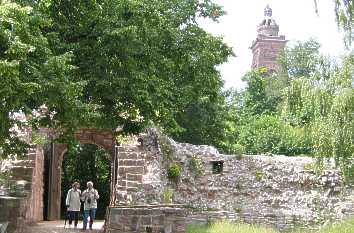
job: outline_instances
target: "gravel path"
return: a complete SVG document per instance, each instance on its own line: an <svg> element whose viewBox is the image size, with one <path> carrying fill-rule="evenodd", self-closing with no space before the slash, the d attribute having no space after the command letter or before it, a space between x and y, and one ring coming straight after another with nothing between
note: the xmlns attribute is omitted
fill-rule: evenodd
<svg viewBox="0 0 354 233"><path fill-rule="evenodd" d="M95 233L103 233L102 227L103 227L104 222L102 221L95 221L93 225L93 230L89 230L83 231L82 228L82 222L78 224L78 228L76 229L68 228L68 224L64 230L64 221L43 221L29 227L26 233L76 233L80 232Z"/></svg>

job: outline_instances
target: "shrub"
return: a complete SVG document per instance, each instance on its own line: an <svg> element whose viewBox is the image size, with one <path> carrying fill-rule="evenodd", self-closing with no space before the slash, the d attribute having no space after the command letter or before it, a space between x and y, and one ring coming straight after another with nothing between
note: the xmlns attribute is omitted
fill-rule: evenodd
<svg viewBox="0 0 354 233"><path fill-rule="evenodd" d="M266 153L290 155L305 154L311 154L311 144L310 135L307 133L305 128L293 127L283 121L278 117L270 115L262 115L250 120L247 124L242 127L240 133L239 143L245 146L246 152L251 154Z"/></svg>
<svg viewBox="0 0 354 233"><path fill-rule="evenodd" d="M298 155L303 154L308 155L312 153L312 148L311 135L306 128L296 127L292 127L291 125L287 124L283 124L282 128L281 139L277 149L277 153L279 154L290 155Z"/></svg>
<svg viewBox="0 0 354 233"><path fill-rule="evenodd" d="M238 155L239 156L245 154L246 150L245 146L244 146L240 144L234 144L233 146L232 144L231 150L234 155Z"/></svg>
<svg viewBox="0 0 354 233"><path fill-rule="evenodd" d="M173 199L174 193L172 189L166 189L163 193L162 200L163 198L163 203L172 203L173 201Z"/></svg>
<svg viewBox="0 0 354 233"><path fill-rule="evenodd" d="M245 146L247 152L253 154L261 153L270 152L274 153L274 151L279 143L281 138L281 130L280 123L277 117L266 115L264 115L253 119L247 124L242 127L240 134L240 143Z"/></svg>
<svg viewBox="0 0 354 233"><path fill-rule="evenodd" d="M179 165L174 163L175 164L170 165L170 167L169 167L167 172L168 176L169 179L174 181L178 181L181 175L181 170L182 170L180 166Z"/></svg>
<svg viewBox="0 0 354 233"><path fill-rule="evenodd" d="M260 170L256 170L255 175L257 181L263 180L262 179L264 175L264 173Z"/></svg>

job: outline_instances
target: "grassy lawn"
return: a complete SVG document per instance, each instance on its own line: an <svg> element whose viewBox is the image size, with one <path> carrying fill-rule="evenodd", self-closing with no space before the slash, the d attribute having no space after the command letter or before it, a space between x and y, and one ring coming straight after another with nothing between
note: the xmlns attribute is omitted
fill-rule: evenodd
<svg viewBox="0 0 354 233"><path fill-rule="evenodd" d="M212 224L208 226L204 225L192 225L188 227L187 233L239 233L277 233L277 231L270 229L254 226L245 224L237 223L232 223L225 221L221 221L223 222L217 222Z"/></svg>
<svg viewBox="0 0 354 233"><path fill-rule="evenodd" d="M231 223L226 221L217 222L212 224L208 226L204 225L192 225L187 228L187 233L280 233L277 231L272 229L256 226L246 224L238 223ZM315 232L311 232L312 233L354 233L354 219L349 219L339 224L334 224L324 227L320 230ZM305 231L293 231L293 233L310 233L309 231Z"/></svg>

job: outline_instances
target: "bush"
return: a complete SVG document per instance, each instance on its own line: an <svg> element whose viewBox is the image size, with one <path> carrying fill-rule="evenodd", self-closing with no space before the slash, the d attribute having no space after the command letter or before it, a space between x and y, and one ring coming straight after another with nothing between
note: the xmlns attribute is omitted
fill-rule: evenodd
<svg viewBox="0 0 354 233"><path fill-rule="evenodd" d="M240 136L240 143L245 146L247 153L253 154L269 152L273 153L277 153L277 147L281 140L281 123L277 117L268 115L262 115L251 120L248 124L244 125L241 129Z"/></svg>
<svg viewBox="0 0 354 233"><path fill-rule="evenodd" d="M168 176L169 179L174 181L178 181L181 175L181 170L182 170L180 166L177 164L171 164L173 165L169 165L171 166L169 167L167 172Z"/></svg>
<svg viewBox="0 0 354 233"><path fill-rule="evenodd" d="M174 193L172 189L166 189L163 193L162 195L163 203L170 204L174 201L173 200Z"/></svg>
<svg viewBox="0 0 354 233"><path fill-rule="evenodd" d="M297 127L293 127L283 121L278 117L270 115L262 115L249 121L250 122L241 128L239 143L245 146L246 152L251 154L266 153L290 155L309 154L311 153L311 140L309 135L304 128Z"/></svg>
<svg viewBox="0 0 354 233"><path fill-rule="evenodd" d="M235 155L241 155L245 154L246 150L245 146L244 146L240 144L234 144L234 146L233 144L231 148L230 148L232 153Z"/></svg>
<svg viewBox="0 0 354 233"><path fill-rule="evenodd" d="M290 155L310 155L312 152L312 146L310 133L309 132L308 133L306 128L294 127L293 127L288 124L284 124L282 127L281 139L277 149L277 153L279 154Z"/></svg>

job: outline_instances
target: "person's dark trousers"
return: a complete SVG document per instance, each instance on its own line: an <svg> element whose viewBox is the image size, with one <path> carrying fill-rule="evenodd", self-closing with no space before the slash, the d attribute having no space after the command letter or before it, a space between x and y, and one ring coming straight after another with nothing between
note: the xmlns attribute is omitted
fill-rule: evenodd
<svg viewBox="0 0 354 233"><path fill-rule="evenodd" d="M68 211L69 213L68 212L69 216L69 225L71 225L73 220L74 220L74 226L77 227L78 223L79 211Z"/></svg>

